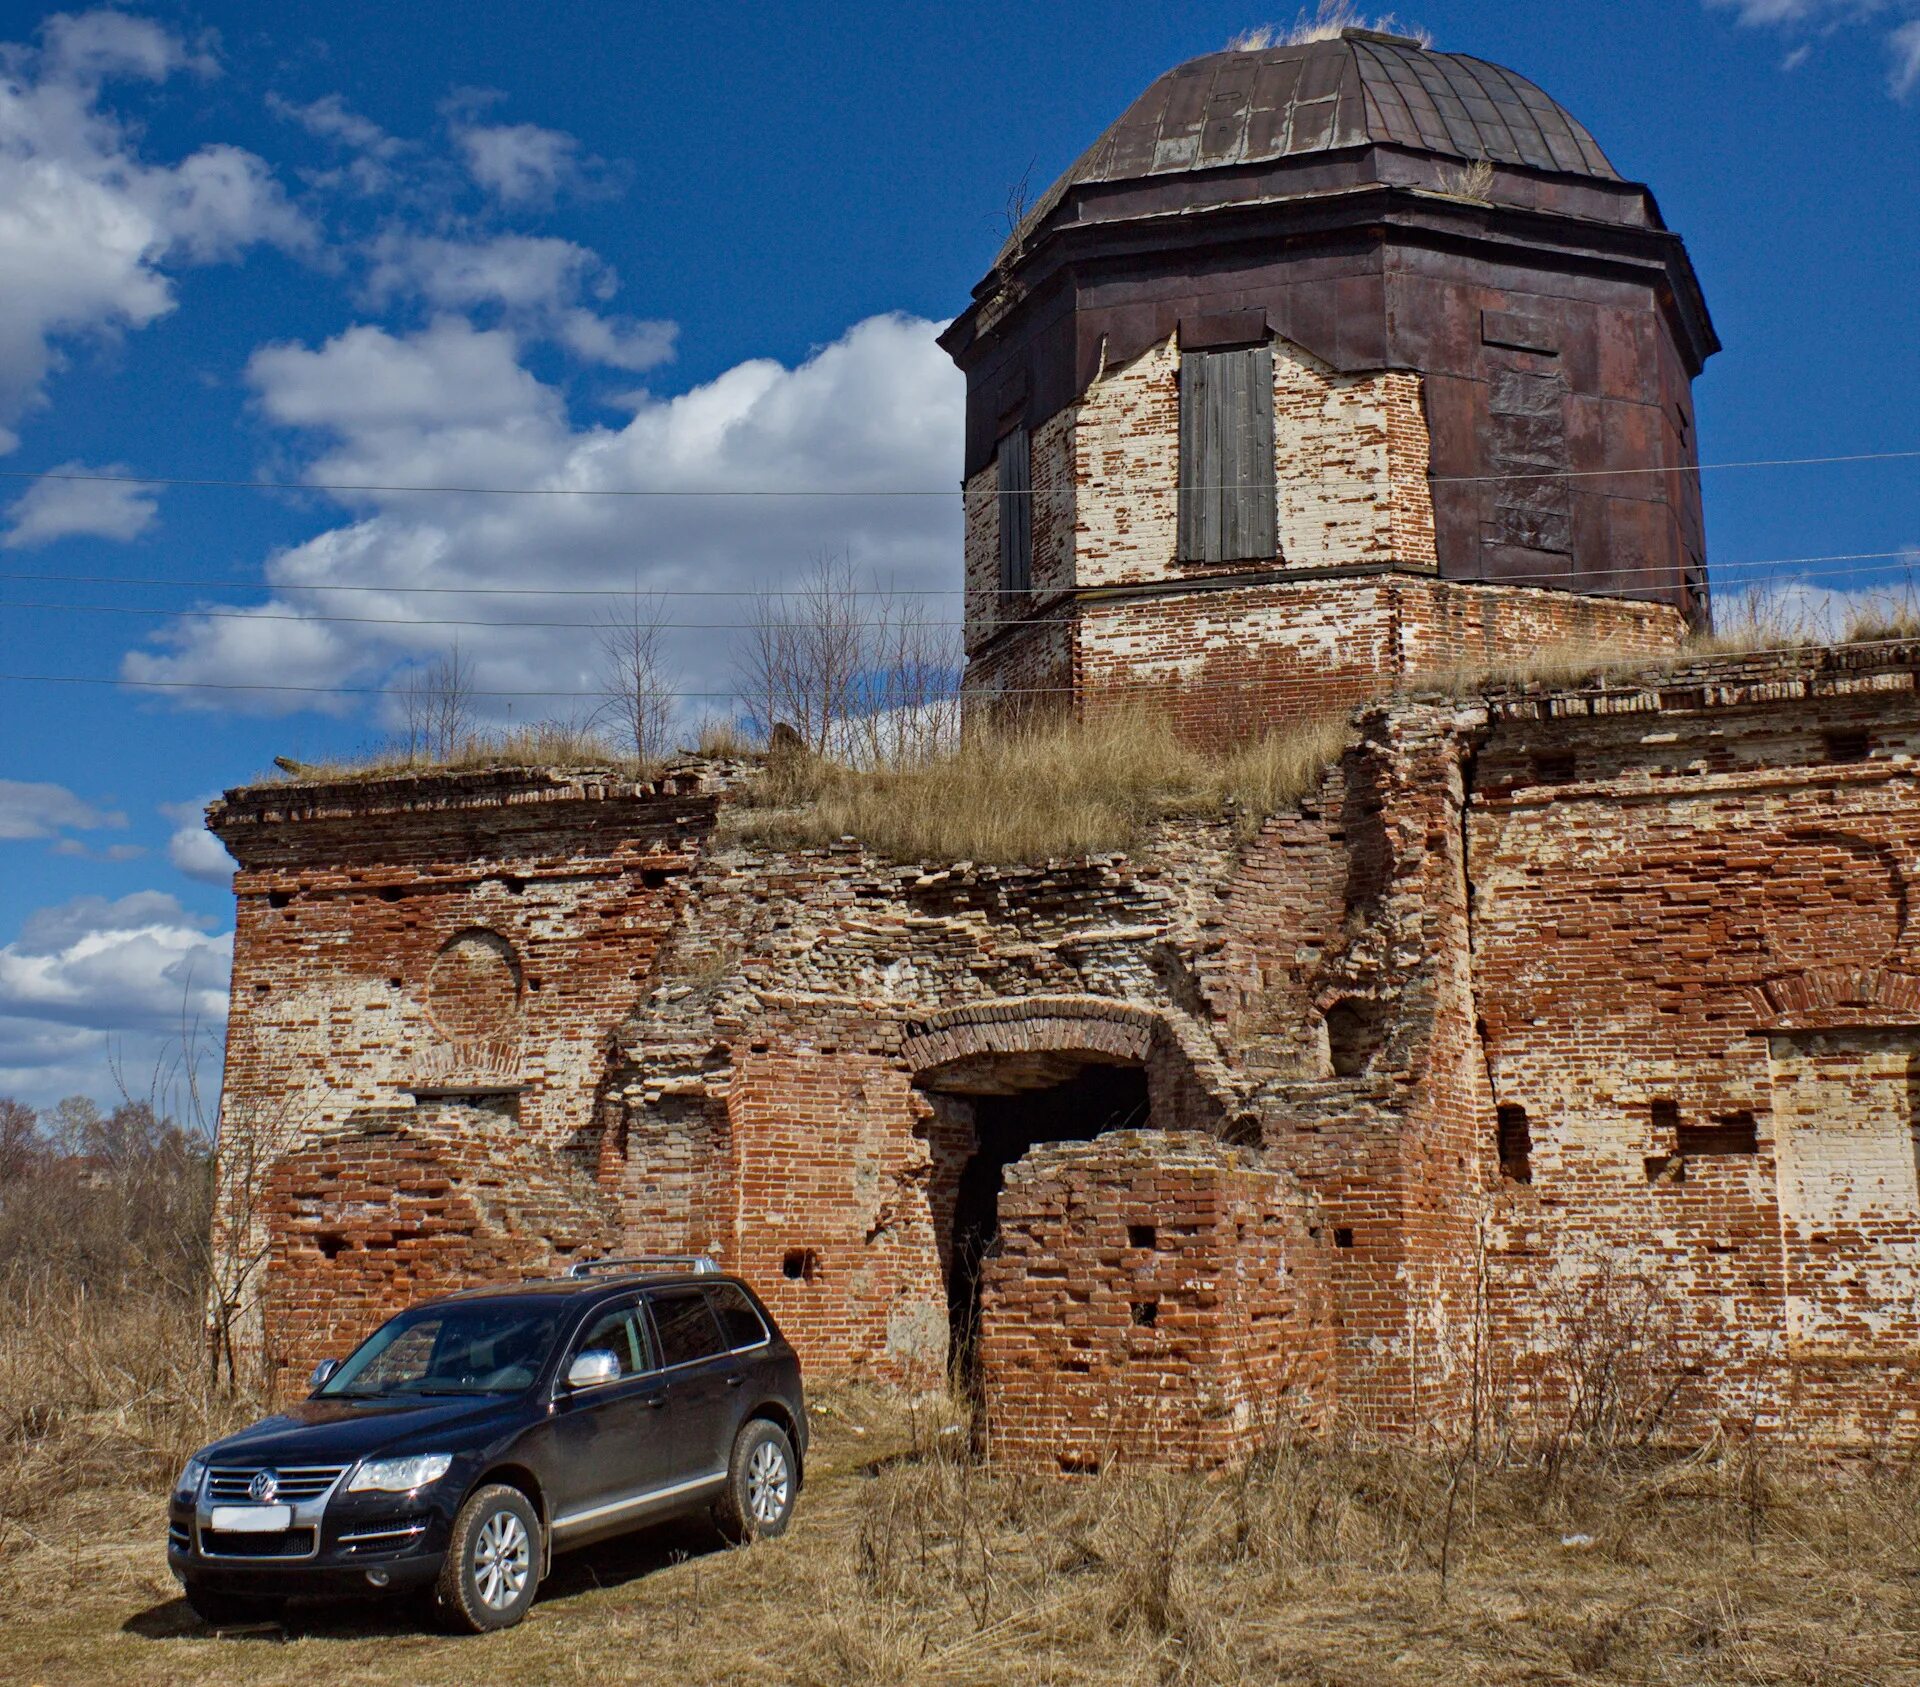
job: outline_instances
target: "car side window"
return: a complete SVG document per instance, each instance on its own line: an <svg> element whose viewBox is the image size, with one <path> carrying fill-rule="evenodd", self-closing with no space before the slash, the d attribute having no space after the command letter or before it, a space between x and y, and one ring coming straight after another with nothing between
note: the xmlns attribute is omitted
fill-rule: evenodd
<svg viewBox="0 0 1920 1687"><path fill-rule="evenodd" d="M574 1348L574 1358L589 1350L602 1350L614 1353L619 1362L619 1376L623 1378L638 1374L647 1369L645 1344L634 1304L629 1303L604 1310L591 1321Z"/></svg>
<svg viewBox="0 0 1920 1687"><path fill-rule="evenodd" d="M660 1345L662 1366L669 1367L715 1356L724 1351L720 1330L701 1289L691 1288L657 1291L650 1296L653 1318Z"/></svg>
<svg viewBox="0 0 1920 1687"><path fill-rule="evenodd" d="M720 1325L728 1349L738 1350L756 1346L768 1340L768 1332L759 1314L744 1292L735 1285L723 1284L705 1290Z"/></svg>

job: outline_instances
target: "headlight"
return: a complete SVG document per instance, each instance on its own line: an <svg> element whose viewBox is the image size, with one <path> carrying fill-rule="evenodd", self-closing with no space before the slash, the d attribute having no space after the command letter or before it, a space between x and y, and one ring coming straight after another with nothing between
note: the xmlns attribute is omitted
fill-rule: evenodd
<svg viewBox="0 0 1920 1687"><path fill-rule="evenodd" d="M207 1467L201 1459L195 1457L189 1459L177 1478L174 1487L175 1495L184 1500L191 1500L198 1495Z"/></svg>
<svg viewBox="0 0 1920 1687"><path fill-rule="evenodd" d="M397 1458L366 1460L357 1467L348 1483L348 1491L406 1492L426 1486L445 1475L453 1462L450 1454L431 1454Z"/></svg>

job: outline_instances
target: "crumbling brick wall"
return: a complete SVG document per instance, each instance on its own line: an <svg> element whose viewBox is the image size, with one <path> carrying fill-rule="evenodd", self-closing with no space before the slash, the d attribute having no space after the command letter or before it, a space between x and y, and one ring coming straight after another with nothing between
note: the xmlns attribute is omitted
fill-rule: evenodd
<svg viewBox="0 0 1920 1687"><path fill-rule="evenodd" d="M1916 649L1719 660L1661 674L1374 704L1320 789L1246 838L1230 816L1166 822L1135 853L1022 867L888 863L851 844L778 853L716 838L698 766L646 791L536 773L440 775L238 794L215 817L242 864L224 1163L262 1141L271 1196L250 1219L269 1244L265 1312L295 1369L428 1286L554 1265L584 1248L707 1249L756 1282L814 1371L924 1381L944 1362L951 1233L983 1092L1044 1086L1089 1060L1143 1073L1154 1143L1198 1132L1206 1188L1273 1174L1298 1191L1281 1257L1287 1273L1319 1273L1314 1404L1411 1437L1456 1423L1477 1382L1536 1423L1573 1398L1573 1355L1609 1345L1615 1391L1638 1390L1686 1435L1724 1414L1822 1441L1914 1437L1920 1235L1914 1145L1920 990L1912 914ZM1160 1384L1215 1391L1212 1348ZM1212 1418L1169 1457L1224 1457ZM1010 1189L1051 1159L1040 1149L1010 1170ZM1057 1163L1099 1167L1104 1138Z"/></svg>
<svg viewBox="0 0 1920 1687"><path fill-rule="evenodd" d="M261 1189L262 1214L270 1241L264 1280L269 1393L297 1393L320 1358L342 1357L391 1313L437 1293L553 1271L575 1258L596 1258L617 1248L620 1227L590 1178L575 1166L537 1161L514 1149L511 1119L487 1107L454 1107L376 1112L308 1139L273 1165Z"/></svg>
<svg viewBox="0 0 1920 1687"><path fill-rule="evenodd" d="M371 1321L412 1297L413 1266L389 1273L387 1299L368 1299L351 1220L338 1231L350 1245L299 1262L282 1247L289 1209L265 1201L265 1181L286 1153L321 1139L393 1145L387 1130L364 1137L367 1119L461 1117L435 1152L508 1166L531 1187L591 1174L600 1146L599 1098L612 1035L643 990L714 805L695 791L596 777L485 773L253 787L216 806L210 822L237 858L235 972L227 1039L220 1173L224 1257L242 1262L273 1236L276 1270L232 1269L226 1286L253 1345L299 1355L344 1335L328 1305L354 1305ZM557 1234L543 1243L552 1258L571 1245ZM451 1241L420 1244L427 1254L457 1252ZM513 1257L524 1264L541 1251L529 1245Z"/></svg>
<svg viewBox="0 0 1920 1687"><path fill-rule="evenodd" d="M1081 710L1144 707L1169 714L1191 738L1216 742L1349 708L1418 673L1522 662L1549 646L1586 645L1625 654L1669 650L1685 630L1679 611L1665 605L1567 593L1555 579L1494 585L1437 580L1429 442L1420 377L1407 372L1337 373L1282 339L1274 342L1277 555L1227 568L1177 557L1179 345L1172 337L1100 377L1034 435L1034 590L1014 601L999 594L997 470L991 461L968 481L966 523L966 696L971 719L1003 711L1013 697Z"/></svg>
<svg viewBox="0 0 1920 1687"><path fill-rule="evenodd" d="M1227 1462L1274 1437L1317 1426L1328 1388L1322 1249L1309 1237L1300 1194L1285 1175L1261 1165L1258 1156L1195 1133L1118 1132L1094 1141L1036 1149L1014 1168L1001 1199L1001 1241L983 1280L979 1367L993 1462L1052 1471L1092 1471L1120 1461L1205 1465Z"/></svg>
<svg viewBox="0 0 1920 1687"><path fill-rule="evenodd" d="M1863 650L1721 663L1593 700L1517 698L1499 706L1479 761L1472 821L1476 975L1489 1071L1506 1118L1507 1163L1495 1163L1495 1329L1515 1394L1551 1412L1593 1381L1580 1368L1617 1349L1629 1385L1666 1406L1679 1433L1716 1419L1868 1445L1920 1429L1920 1193L1914 1180L1920 1052L1920 955L1910 914L1920 813L1910 766L1920 735L1909 653Z"/></svg>

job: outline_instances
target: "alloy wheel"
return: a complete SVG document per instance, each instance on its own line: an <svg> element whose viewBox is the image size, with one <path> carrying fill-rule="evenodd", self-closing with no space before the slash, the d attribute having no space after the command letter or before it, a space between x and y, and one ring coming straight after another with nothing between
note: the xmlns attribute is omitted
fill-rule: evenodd
<svg viewBox="0 0 1920 1687"><path fill-rule="evenodd" d="M520 1597L527 1583L531 1565L531 1541L522 1520L510 1510L501 1509L489 1517L476 1536L472 1557L474 1584L482 1602L495 1611L507 1609Z"/></svg>
<svg viewBox="0 0 1920 1687"><path fill-rule="evenodd" d="M750 1455L747 1471L747 1488L748 1508L756 1521L764 1524L778 1520L786 1511L790 1494L790 1479L786 1458L780 1449L770 1441L763 1441Z"/></svg>

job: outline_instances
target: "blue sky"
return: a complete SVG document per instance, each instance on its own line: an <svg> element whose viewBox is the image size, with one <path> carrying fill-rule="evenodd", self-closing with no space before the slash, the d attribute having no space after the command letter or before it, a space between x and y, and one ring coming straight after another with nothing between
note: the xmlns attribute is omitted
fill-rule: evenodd
<svg viewBox="0 0 1920 1687"><path fill-rule="evenodd" d="M315 9L214 4L63 13L0 5L0 472L133 472L188 479L846 490L954 487L959 466L960 385L930 340L993 257L1013 183L1042 188L1163 68L1294 11L1236 4L656 5L614 1L335 3ZM0 672L378 689L440 654L452 632L422 619L520 622L461 630L463 650L491 689L590 691L592 634L525 622L580 619L582 602L470 591L511 586L753 591L832 551L905 590L957 584L957 500L511 500L0 481ZM1726 346L1697 388L1705 459L1785 458L1919 448L1920 0L1726 0L1555 6L1432 2L1401 14L1440 45L1513 65L1567 104L1687 238ZM368 697L0 683L0 1095L111 1094L111 1050L139 1089L188 1006L217 1040L232 912L221 854L196 830L198 805L272 761L373 744L394 724ZM1876 553L1872 565L1795 566L1780 576L1838 590L1899 579L1920 531L1920 468L1912 462L1709 474L1709 547L1722 591L1756 560ZM673 660L688 690L726 688L739 598L674 598ZM440 587L436 593L319 594L323 580ZM560 715L574 704L526 700L498 709Z"/></svg>

